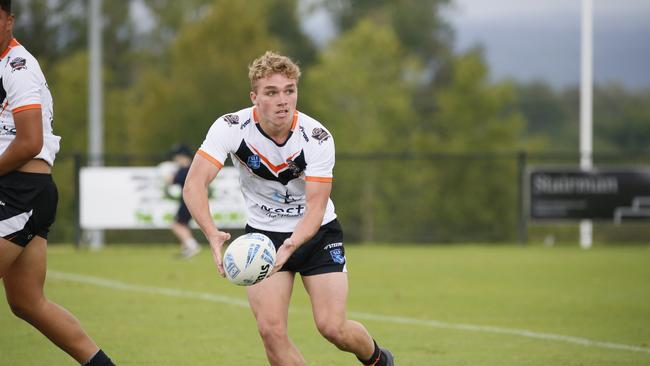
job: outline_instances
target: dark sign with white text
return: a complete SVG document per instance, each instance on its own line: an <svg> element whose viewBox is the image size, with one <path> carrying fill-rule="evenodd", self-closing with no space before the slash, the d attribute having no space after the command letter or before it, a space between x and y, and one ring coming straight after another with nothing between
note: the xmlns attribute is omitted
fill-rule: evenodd
<svg viewBox="0 0 650 366"><path fill-rule="evenodd" d="M613 220L618 223L631 219L650 219L650 169L610 170L600 170L588 172L577 170L534 169L529 173L529 181L530 215L532 219L598 219Z"/></svg>

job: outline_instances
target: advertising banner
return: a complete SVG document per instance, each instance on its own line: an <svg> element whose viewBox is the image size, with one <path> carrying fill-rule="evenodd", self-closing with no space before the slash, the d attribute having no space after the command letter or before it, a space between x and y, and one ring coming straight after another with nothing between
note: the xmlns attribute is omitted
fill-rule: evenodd
<svg viewBox="0 0 650 366"><path fill-rule="evenodd" d="M80 224L83 229L135 229L168 228L177 212L182 191L180 186L167 183L165 177L170 174L169 166L162 164L158 167L83 167L80 173ZM223 167L217 177L209 186L209 207L218 228L244 228L246 220L245 204L239 187L238 172L232 167ZM197 226L192 220L192 226Z"/></svg>
<svg viewBox="0 0 650 366"><path fill-rule="evenodd" d="M566 169L532 169L529 174L529 185L530 215L531 219L594 219L613 220L618 223L626 220L650 218L650 169L634 169L600 170L588 172Z"/></svg>

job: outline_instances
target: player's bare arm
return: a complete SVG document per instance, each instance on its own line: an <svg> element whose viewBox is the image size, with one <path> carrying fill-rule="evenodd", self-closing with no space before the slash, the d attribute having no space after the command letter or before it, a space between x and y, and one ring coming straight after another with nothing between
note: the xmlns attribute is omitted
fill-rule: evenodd
<svg viewBox="0 0 650 366"><path fill-rule="evenodd" d="M188 208L192 216L206 237L210 244L214 260L220 275L225 278L225 273L222 262L222 247L225 241L230 240L230 234L219 230L213 222L209 208L208 199L208 186L216 177L220 169L210 161L197 153L193 161L187 176L183 190L183 197Z"/></svg>
<svg viewBox="0 0 650 366"><path fill-rule="evenodd" d="M35 108L22 111L14 114L14 119L16 130L16 135L8 147L0 156L0 176L4 175L21 167L38 155L42 148L43 144L43 139L42 116L40 108Z"/></svg>
<svg viewBox="0 0 650 366"><path fill-rule="evenodd" d="M307 181L305 184L306 206L307 206L305 215L298 223L291 237L285 240L283 244L278 251L275 265L271 275L279 270L298 247L313 237L321 226L332 187L332 182L317 182Z"/></svg>

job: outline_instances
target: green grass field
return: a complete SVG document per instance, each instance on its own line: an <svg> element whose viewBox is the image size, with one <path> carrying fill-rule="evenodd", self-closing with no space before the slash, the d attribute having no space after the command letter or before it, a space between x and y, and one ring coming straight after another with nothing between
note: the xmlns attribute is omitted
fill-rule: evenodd
<svg viewBox="0 0 650 366"><path fill-rule="evenodd" d="M362 321L378 341L395 352L397 365L499 365L650 365L650 246L597 247L585 252L576 247L456 246L348 246L347 253L351 292L349 300L350 317ZM121 365L265 365L266 361L251 313L246 304L244 290L217 276L209 251L205 250L197 257L187 261L174 260L175 246L121 246L109 246L100 252L75 251L71 246L52 246L49 250L49 270L46 291L49 297L74 313L97 342ZM13 316L4 300L0 305L0 365L75 365L74 361L25 323ZM339 351L319 335L312 322L309 303L301 283L296 281L290 317L290 333L310 365L356 365L354 357Z"/></svg>

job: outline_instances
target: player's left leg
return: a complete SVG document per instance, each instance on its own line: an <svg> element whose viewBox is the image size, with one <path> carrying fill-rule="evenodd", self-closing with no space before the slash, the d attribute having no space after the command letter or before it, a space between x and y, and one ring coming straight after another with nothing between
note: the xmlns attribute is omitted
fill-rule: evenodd
<svg viewBox="0 0 650 366"><path fill-rule="evenodd" d="M365 364L378 365L392 365L392 357L388 351L382 350L378 347L366 329L361 323L347 319L346 311L348 291L348 285L347 272L332 272L302 277L304 285L310 297L315 323L320 333L329 341L342 350L356 355L358 359Z"/></svg>
<svg viewBox="0 0 650 366"><path fill-rule="evenodd" d="M88 336L81 327L77 319L67 311L58 305L50 301L44 296L43 289L46 272L46 251L47 243L45 239L39 236L35 236L16 259L6 273L3 280L7 300L14 314L32 325L59 347L80 363L84 363L90 360L99 350L97 346ZM105 365L112 365L112 363L105 363Z"/></svg>

